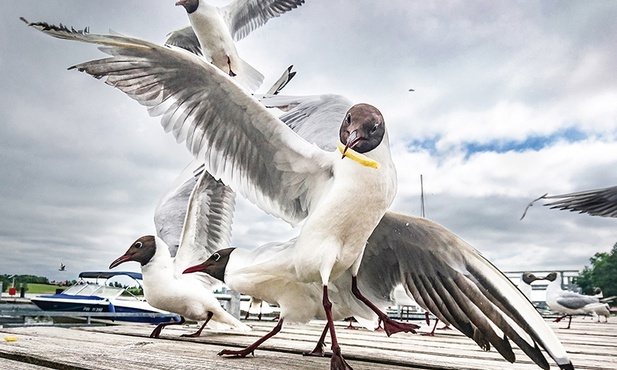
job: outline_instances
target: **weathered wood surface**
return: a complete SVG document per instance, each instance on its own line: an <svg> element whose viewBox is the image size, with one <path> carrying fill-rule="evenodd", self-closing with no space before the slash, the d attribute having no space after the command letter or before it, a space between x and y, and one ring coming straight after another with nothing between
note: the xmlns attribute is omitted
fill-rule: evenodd
<svg viewBox="0 0 617 370"><path fill-rule="evenodd" d="M12 360L10 368L20 369L14 364L33 364L55 368L74 369L252 369L329 369L329 358L304 357L300 354L312 349L323 327L322 323L314 322L308 325L285 325L281 333L267 341L253 356L243 359L223 358L216 355L221 349L242 347L251 343L275 326L272 322L248 321L254 330L250 333L218 332L206 329L200 338L181 338L180 334L194 332L197 327L170 327L164 330L160 340L147 337L154 327L142 325L68 328L48 327L28 327L0 329L0 363L6 359ZM400 333L389 338L382 332L372 332L364 329L344 330L342 322L337 331L344 356L355 370L374 369L395 370L404 369L540 369L516 348L517 363L507 363L496 351L483 352L472 341L455 331L440 331L433 337ZM550 323L570 355L576 369L591 369L596 370L617 369L617 322L597 323L589 319L575 318L570 330L562 329L563 323ZM14 342L4 342L4 335L15 335L19 339ZM27 370L38 367L22 367ZM553 368L558 368L549 360ZM425 325L422 330L429 331Z"/></svg>

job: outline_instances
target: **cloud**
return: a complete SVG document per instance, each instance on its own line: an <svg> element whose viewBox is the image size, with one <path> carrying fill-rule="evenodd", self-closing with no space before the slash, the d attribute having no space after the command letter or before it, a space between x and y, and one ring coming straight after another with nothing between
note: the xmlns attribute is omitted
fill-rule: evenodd
<svg viewBox="0 0 617 370"><path fill-rule="evenodd" d="M581 268L596 251L608 251L616 241L615 220L555 211L536 204L521 223L518 219L529 201L546 192L554 194L617 184L617 76L613 70L617 62L617 3L539 2L392 2L312 0L290 13L273 20L238 43L239 53L266 76L266 87L291 63L299 73L284 92L297 95L336 93L378 106L385 115L398 172L399 190L393 208L419 217L419 175L424 175L427 216L450 228L504 270ZM59 22L100 33L112 30L161 43L168 32L189 24L184 10L169 3L147 4L113 0L82 3L59 1L8 1L0 3L0 98L5 103L0 111L3 180L0 187L0 246L4 252L0 264L0 272L41 274L56 279L74 278L80 270L103 269L138 237L153 232L152 213L159 198L190 159L186 149L161 129L158 119L149 118L145 109L118 91L82 73L66 70L70 65L105 56L91 45L52 39L29 28L19 20ZM266 242L291 238L297 231L239 199L233 226L233 244L251 248ZM60 260L68 265L69 273L56 272ZM139 266L127 264L126 268L137 270Z"/></svg>

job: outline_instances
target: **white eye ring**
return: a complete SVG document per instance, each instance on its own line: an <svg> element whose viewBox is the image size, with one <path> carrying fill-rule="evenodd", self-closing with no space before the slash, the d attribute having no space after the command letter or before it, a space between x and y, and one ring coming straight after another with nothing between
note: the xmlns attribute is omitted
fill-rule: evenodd
<svg viewBox="0 0 617 370"><path fill-rule="evenodd" d="M135 243L135 247L139 249L140 248L143 246L142 242L139 241Z"/></svg>
<svg viewBox="0 0 617 370"><path fill-rule="evenodd" d="M219 261L219 260L221 257L219 253L214 253L213 256L215 261Z"/></svg>

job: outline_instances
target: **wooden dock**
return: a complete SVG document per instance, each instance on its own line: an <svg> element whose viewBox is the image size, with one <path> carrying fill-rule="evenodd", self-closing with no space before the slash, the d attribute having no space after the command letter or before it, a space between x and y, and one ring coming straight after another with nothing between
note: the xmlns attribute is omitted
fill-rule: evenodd
<svg viewBox="0 0 617 370"><path fill-rule="evenodd" d="M147 337L153 327L144 325L126 325L72 328L47 326L0 328L0 368L5 369L148 369L240 369L244 370L309 369L329 369L329 358L302 356L302 353L313 349L324 324L316 321L306 325L285 325L282 331L255 352L255 356L242 359L216 356L221 349L243 347L251 343L275 326L273 322L259 321L247 321L254 329L249 333L219 332L207 330L198 338L180 338L180 334L194 332L198 326L166 328L159 340ZM343 354L350 365L356 370L381 369L385 370L426 369L540 369L515 347L517 362L513 364L507 362L495 351L484 352L469 339L454 330L438 332L434 337L401 333L388 337L382 332L372 332L364 329L345 330L346 323L336 323ZM571 330L562 329L563 323L550 323L566 348L576 369L591 369L598 370L617 369L617 322L597 323L589 318L574 318ZM421 331L429 331L425 323ZM553 368L558 368L549 360Z"/></svg>

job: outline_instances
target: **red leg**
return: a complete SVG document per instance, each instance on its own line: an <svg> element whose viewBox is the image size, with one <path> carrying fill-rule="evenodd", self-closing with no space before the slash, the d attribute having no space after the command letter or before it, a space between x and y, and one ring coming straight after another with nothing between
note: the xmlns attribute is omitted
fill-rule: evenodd
<svg viewBox="0 0 617 370"><path fill-rule="evenodd" d="M275 335L281 330L284 321L282 318L273 329L268 333L249 346L242 350L230 350L224 349L217 354L220 356L224 355L228 355L238 357L245 357L250 354L254 354L254 350L258 347L264 342L268 339Z"/></svg>
<svg viewBox="0 0 617 370"><path fill-rule="evenodd" d="M213 314L212 312L208 312L208 315L206 320L197 332L190 334L184 334L180 336L182 337L199 337L201 334L206 325L210 320L212 318Z"/></svg>
<svg viewBox="0 0 617 370"><path fill-rule="evenodd" d="M167 323L162 323L158 325L157 326L152 332L150 335L151 338L159 338L161 332L163 328L169 325L181 325L185 323L185 318L182 316L180 316L180 320L181 321L177 322L172 321Z"/></svg>
<svg viewBox="0 0 617 370"><path fill-rule="evenodd" d="M559 317L554 320L554 322L559 322L568 316L569 315L564 315L560 317Z"/></svg>
<svg viewBox="0 0 617 370"><path fill-rule="evenodd" d="M357 287L357 277L353 275L352 280L352 293L360 300L364 303L375 312L378 316L380 322L383 322L384 329L389 337L390 336L401 331L406 332L416 333L415 329L421 328L419 326L414 324L408 323L401 323L391 319L371 302L365 297L360 293Z"/></svg>
<svg viewBox="0 0 617 370"><path fill-rule="evenodd" d="M572 315L568 315L569 317L569 322L567 327L566 328L566 329L570 329L571 322L572 320Z"/></svg>
<svg viewBox="0 0 617 370"><path fill-rule="evenodd" d="M327 320L327 328L329 328L332 343L331 347L332 351L331 366L331 370L352 370L351 366L348 365L341 354L340 346L339 346L335 331L334 324L331 311L332 304L328 297L327 285L323 285L323 306L326 314Z"/></svg>
<svg viewBox="0 0 617 370"><path fill-rule="evenodd" d="M353 317L349 317L349 325L344 329L351 330L357 330L357 328L353 326L353 322L354 318Z"/></svg>
<svg viewBox="0 0 617 370"><path fill-rule="evenodd" d="M303 354L306 356L318 356L323 357L325 353L324 354L325 341L325 337L328 331L329 327L328 325L325 325L324 329L316 346L311 352L305 353Z"/></svg>
<svg viewBox="0 0 617 370"><path fill-rule="evenodd" d="M428 324L426 325L430 325L430 318L429 313L427 310L425 313L425 322Z"/></svg>
<svg viewBox="0 0 617 370"><path fill-rule="evenodd" d="M423 333L422 335L427 336L434 336L434 335L436 328L437 325L439 321L440 320L436 318L435 321L435 323L431 332L427 333Z"/></svg>

